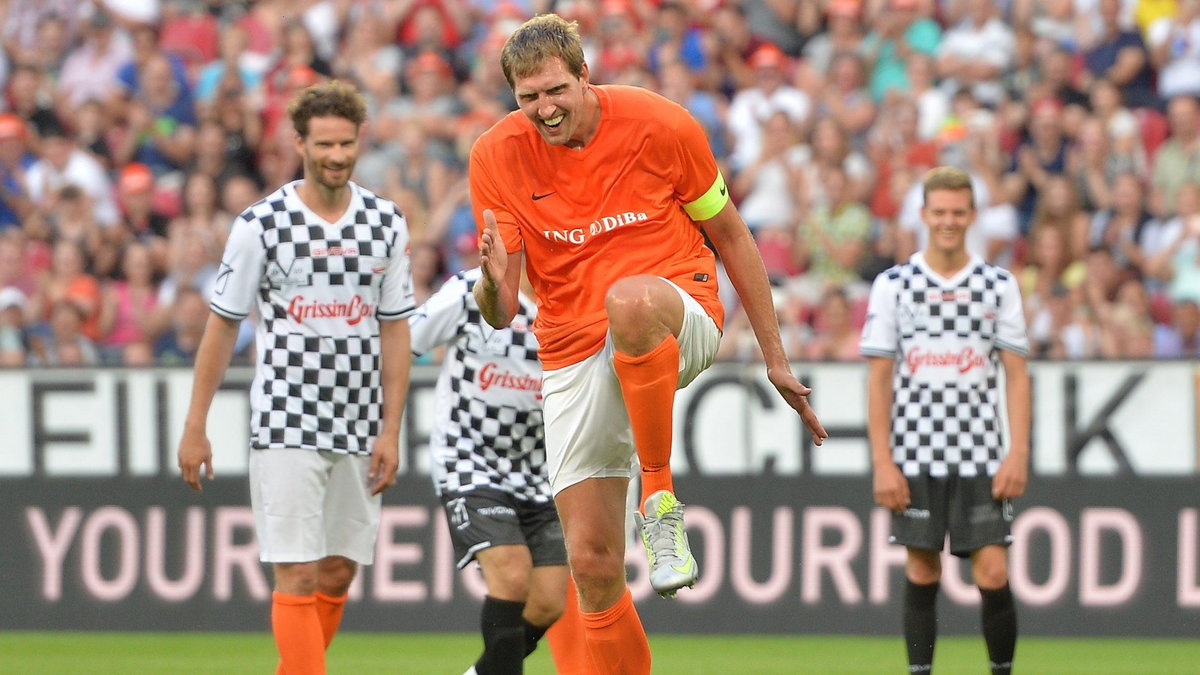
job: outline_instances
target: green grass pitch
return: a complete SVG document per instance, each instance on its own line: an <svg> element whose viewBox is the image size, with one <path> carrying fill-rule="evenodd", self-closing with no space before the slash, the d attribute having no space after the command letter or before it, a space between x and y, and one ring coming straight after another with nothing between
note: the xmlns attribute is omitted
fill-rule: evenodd
<svg viewBox="0 0 1200 675"><path fill-rule="evenodd" d="M18 675L144 675L198 673L229 675L274 673L275 653L268 633L70 633L0 632L0 673ZM898 637L798 636L742 636L720 635L686 636L653 635L654 671L682 675L724 674L755 675L780 674L863 674L904 672L903 647ZM1050 675L1110 673L1116 675L1145 675L1200 673L1200 640L1060 639L1026 637L1018 645L1017 672ZM339 636L329 652L329 673L399 673L459 675L472 663L480 648L479 637L470 634L400 633L346 633ZM980 637L944 637L938 642L935 673L987 673L985 651ZM554 673L548 651L544 645L527 662L526 672L535 675Z"/></svg>

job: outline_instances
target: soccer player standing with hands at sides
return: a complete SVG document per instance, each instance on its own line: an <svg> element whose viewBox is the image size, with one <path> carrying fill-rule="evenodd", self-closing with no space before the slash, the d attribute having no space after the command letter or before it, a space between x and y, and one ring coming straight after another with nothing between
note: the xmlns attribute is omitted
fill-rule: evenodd
<svg viewBox="0 0 1200 675"><path fill-rule="evenodd" d="M291 675L325 674L325 651L340 624L347 592L359 565L373 562L383 491L394 483L398 460L398 439L411 359L408 317L414 310L406 221L394 205L351 182L366 107L360 94L349 85L333 82L304 89L287 110L296 131L296 148L303 160L303 179L285 185L235 218L221 264L209 318L196 360L192 398L178 454L184 481L200 491L202 471L212 479L212 451L205 432L209 408L230 359L239 321L257 308L256 371L251 390L250 490L260 557L275 566L271 626L281 658L279 672Z"/></svg>
<svg viewBox="0 0 1200 675"><path fill-rule="evenodd" d="M1016 614L1008 581L1007 546L1011 541L1012 499L1023 494L1027 484L1031 403L1026 359L1028 344L1018 286L1013 275L966 251L965 237L976 216L970 177L958 168L940 167L925 174L922 216L930 234L925 249L879 275L872 288L860 350L869 359L868 418L876 503L893 512L891 542L907 546L903 625L910 672L931 672L937 629L936 602L941 574L941 552L948 533L952 555L969 558L982 599L982 626L993 675L1011 673L1017 633ZM1004 368L1010 446L1005 454L998 373Z"/></svg>
<svg viewBox="0 0 1200 675"><path fill-rule="evenodd" d="M547 477L541 392L542 372L532 325L537 308L527 294L520 294L518 311L509 327L497 330L482 320L473 292L481 271L477 267L452 276L409 318L413 353L418 356L448 344L436 386L430 472L446 514L459 569L476 560L488 588L480 616L485 649L467 675L509 675L523 673L523 659L535 649L540 638L563 612L568 576L563 536Z"/></svg>
<svg viewBox="0 0 1200 675"><path fill-rule="evenodd" d="M625 498L634 448L642 466L642 537L650 557L650 585L664 597L695 583L698 567L688 547L669 467L674 393L709 366L719 342L723 311L717 295L715 256L704 246L702 227L720 253L762 348L770 380L820 443L826 435L806 397L812 391L794 378L782 347L764 267L753 240L730 199L702 128L684 109L643 88L591 85L576 25L550 13L530 19L510 35L501 53L501 67L520 107L479 138L470 155L470 187L481 238L482 277L473 289L483 316L492 326L505 327L517 311L520 270L525 266L538 302L536 329L544 372L543 389L549 476L565 534L571 572L577 587L592 673L646 673L651 666L648 643L625 581Z"/></svg>

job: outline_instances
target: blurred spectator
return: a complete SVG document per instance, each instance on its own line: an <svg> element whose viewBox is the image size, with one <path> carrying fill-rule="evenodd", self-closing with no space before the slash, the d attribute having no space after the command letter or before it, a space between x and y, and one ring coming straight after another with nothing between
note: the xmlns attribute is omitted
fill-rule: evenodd
<svg viewBox="0 0 1200 675"><path fill-rule="evenodd" d="M217 58L219 26L214 16L207 12L200 0L174 0L176 1L163 3L158 44L165 51L182 59L189 82L194 82L200 68Z"/></svg>
<svg viewBox="0 0 1200 675"><path fill-rule="evenodd" d="M1195 301L1185 300L1172 304L1171 321L1168 325L1160 325L1155 326L1153 354L1155 358L1187 358L1194 359L1200 357L1200 306ZM4 303L0 302L0 308Z"/></svg>
<svg viewBox="0 0 1200 675"><path fill-rule="evenodd" d="M183 290L189 288L199 291L205 298L211 298L213 289L217 276L219 259L214 258L212 253L214 247L207 233L190 230L177 230L169 241L167 270L166 275L160 284L158 302L164 306L172 305Z"/></svg>
<svg viewBox="0 0 1200 675"><path fill-rule="evenodd" d="M19 227L32 213L34 206L28 195L26 171L34 162L34 156L28 152L26 140L27 132L24 120L14 114L0 114L0 232L12 228Z"/></svg>
<svg viewBox="0 0 1200 675"><path fill-rule="evenodd" d="M221 208L216 181L206 173L194 172L187 176L182 191L182 212L170 222L167 229L168 237L176 236L179 230L188 230L200 233L213 244L212 256L218 259L223 251L233 217Z"/></svg>
<svg viewBox="0 0 1200 675"><path fill-rule="evenodd" d="M853 53L842 53L835 56L831 64L827 83L820 98L816 102L816 112L818 116L835 120L840 126L855 147L861 147L865 138L865 132L874 120L877 109L865 85L866 83L864 67L861 59Z"/></svg>
<svg viewBox="0 0 1200 675"><path fill-rule="evenodd" d="M67 184L55 193L47 207L25 221L25 231L31 237L49 246L59 242L74 242L91 263L91 270L105 276L114 269L116 261L116 251L113 243L118 239L111 234L118 231L117 227L102 228L96 221L90 197L74 184Z"/></svg>
<svg viewBox="0 0 1200 675"><path fill-rule="evenodd" d="M130 163L122 169L118 182L117 191L123 215L122 226L111 238L124 244L130 241L140 242L146 246L155 269L164 269L166 263L168 224L170 219L157 209L155 203L155 178L150 168L142 164Z"/></svg>
<svg viewBox="0 0 1200 675"><path fill-rule="evenodd" d="M417 241L411 246L410 257L414 288L414 300L418 306L441 287L449 272L445 265L442 254L436 245Z"/></svg>
<svg viewBox="0 0 1200 675"><path fill-rule="evenodd" d="M1011 162L1005 181L1005 188L1008 200L1016 205L1023 232L1027 232L1041 190L1045 189L1052 176L1064 174L1067 168L1067 158L1068 144L1064 134L1062 116L1062 105L1054 99L1044 99L1034 104L1029 125L1029 138L1021 144Z"/></svg>
<svg viewBox="0 0 1200 675"><path fill-rule="evenodd" d="M252 99L260 94L263 75L269 63L261 55L247 49L249 39L244 26L236 23L225 24L220 32L219 49L219 58L203 66L199 73L195 88L195 97L198 102L205 105L211 105L221 89L222 83L232 80L240 85L240 91Z"/></svg>
<svg viewBox="0 0 1200 675"><path fill-rule="evenodd" d="M937 54L942 38L941 27L929 17L917 15L919 0L886 0L887 9L877 13L874 28L862 45L861 49L870 65L870 93L876 101L882 100L889 92L894 91L902 94L911 90L908 78L907 61L910 56L919 54L931 57Z"/></svg>
<svg viewBox="0 0 1200 675"><path fill-rule="evenodd" d="M67 304L75 310L74 318L78 320L77 329L90 340L98 339L99 335L100 286L96 278L87 272L87 263L82 249L75 241L61 240L54 244L51 268L41 278L31 300L30 316L39 321L53 321L55 309ZM62 318L63 323L67 323L66 318Z"/></svg>
<svg viewBox="0 0 1200 675"><path fill-rule="evenodd" d="M872 168L866 156L853 148L837 121L829 118L820 118L813 124L809 144L797 146L790 155L791 164L800 168L798 187L795 192L802 208L810 208L828 204L829 199L824 190L823 176L829 169L842 169L849 182L848 199L858 202L865 202L869 194L873 177Z"/></svg>
<svg viewBox="0 0 1200 675"><path fill-rule="evenodd" d="M337 76L358 83L367 98L372 119L383 105L397 95L403 71L404 56L402 50L389 40L390 27L368 11L364 10L351 18L350 33L333 62L333 70Z"/></svg>
<svg viewBox="0 0 1200 675"><path fill-rule="evenodd" d="M19 367L27 364L27 340L25 328L25 312L26 296L18 289L12 286L0 288L0 367Z"/></svg>
<svg viewBox="0 0 1200 675"><path fill-rule="evenodd" d="M938 48L938 67L947 87L951 89L968 88L978 100L988 105L998 104L1003 96L1003 90L998 77L1014 61L1015 45L1011 29L997 16L996 7L992 0L965 0L967 11L961 22L946 32Z"/></svg>
<svg viewBox="0 0 1200 675"><path fill-rule="evenodd" d="M856 296L865 291L860 273L869 244L868 238L871 228L870 215L866 207L851 197L849 181L845 171L839 167L829 167L823 174L823 185L826 198L825 204L814 207L810 215L802 221L795 235L794 255L797 268L805 271L795 287L800 291L800 300L811 305L816 304L830 287L842 287Z"/></svg>
<svg viewBox="0 0 1200 675"><path fill-rule="evenodd" d="M778 111L767 119L764 126L764 136L761 151L756 159L737 174L731 185L735 195L740 195L739 212L746 224L757 237L763 229L787 229L795 216L795 204L791 187L796 181L794 174L796 170L789 159L789 154L796 142L798 135L795 126L786 113Z"/></svg>
<svg viewBox="0 0 1200 675"><path fill-rule="evenodd" d="M657 24L654 31L654 40L647 50L646 64L649 71L657 75L666 63L682 63L694 72L702 72L707 65L708 57L705 51L700 30L691 24L687 5L673 0L665 0L659 7Z"/></svg>
<svg viewBox="0 0 1200 675"><path fill-rule="evenodd" d="M170 61L163 54L154 54L138 71L139 90L134 94L126 109L127 129L123 141L115 148L114 157L118 163L136 161L148 166L156 176L183 167L191 160L195 147L195 134L196 120L194 106L189 91L175 79Z"/></svg>
<svg viewBox="0 0 1200 675"><path fill-rule="evenodd" d="M1072 258L1080 258L1089 248L1091 222L1088 215L1081 210L1079 198L1073 184L1066 176L1054 175L1048 179L1044 190L1039 197L1029 230L1052 228L1061 230L1066 234L1069 253Z"/></svg>
<svg viewBox="0 0 1200 675"><path fill-rule="evenodd" d="M113 193L112 184L102 165L90 154L76 146L76 142L62 126L56 124L43 130L40 158L31 165L26 173L26 188L35 205L44 209L49 205L57 191L69 184L75 184L87 194L92 203L95 220L103 227L110 227L117 223L119 216Z"/></svg>
<svg viewBox="0 0 1200 675"><path fill-rule="evenodd" d="M910 54L906 61L906 73L909 84L909 96L916 103L919 116L918 128L920 138L924 140L932 140L939 134L950 111L950 100L943 91L935 86L935 64L933 59L923 54Z"/></svg>
<svg viewBox="0 0 1200 675"><path fill-rule="evenodd" d="M66 367L94 366L100 364L99 355L94 340L83 331L86 320L83 310L73 302L62 300L50 306L48 331L39 333L32 338L34 361L34 365Z"/></svg>
<svg viewBox="0 0 1200 675"><path fill-rule="evenodd" d="M1182 229L1170 246L1159 252L1148 264L1153 276L1166 284L1171 302L1189 301L1200 302L1200 216L1193 215L1186 220Z"/></svg>
<svg viewBox="0 0 1200 675"><path fill-rule="evenodd" d="M55 108L61 118L69 118L70 112L89 100L108 101L120 90L119 70L132 58L132 50L127 37L123 34L117 34L112 18L105 9L95 8L84 30L84 41L80 46L69 52L57 81L56 101Z"/></svg>
<svg viewBox="0 0 1200 675"><path fill-rule="evenodd" d="M153 356L161 365L193 365L207 319L210 313L207 300L200 292L190 288L182 288L178 294L169 312L170 324L154 343Z"/></svg>
<svg viewBox="0 0 1200 675"><path fill-rule="evenodd" d="M131 242L123 251L119 278L108 283L104 289L99 319L99 331L102 336L101 347L102 360L106 363L117 365L144 366L153 363L152 345L167 319L167 314L158 307L155 267L150 247L140 242Z"/></svg>
<svg viewBox="0 0 1200 675"><path fill-rule="evenodd" d="M19 63L12 70L7 85L5 101L9 110L29 124L36 135L40 136L46 127L59 123L52 107L52 96L53 86L43 71L29 64Z"/></svg>
<svg viewBox="0 0 1200 675"><path fill-rule="evenodd" d="M1200 96L1200 0L1179 0L1174 16L1160 18L1149 26L1147 40L1151 61L1158 70L1158 94L1161 99L1168 100L1181 96Z"/></svg>
<svg viewBox="0 0 1200 675"><path fill-rule="evenodd" d="M819 73L827 73L836 54L864 50L870 60L874 60L877 45L873 44L870 36L865 43L861 18L862 9L861 0L831 0L825 5L826 23L826 30L808 40L803 49L802 56L807 65Z"/></svg>
<svg viewBox="0 0 1200 675"><path fill-rule="evenodd" d="M743 6L738 3L722 3L715 11L712 18L711 49L714 55L714 61L720 68L720 72L714 75L715 85L722 94L731 98L738 90L754 86L755 77L751 63L751 58L766 42L751 32Z"/></svg>
<svg viewBox="0 0 1200 675"><path fill-rule="evenodd" d="M1176 194L1180 186L1186 182L1200 183L1200 105L1193 96L1181 95L1169 100L1167 111L1170 135L1166 142L1158 149L1153 162L1153 188L1161 192L1164 210L1169 213L1175 211Z"/></svg>
<svg viewBox="0 0 1200 675"><path fill-rule="evenodd" d="M1093 79L1102 77L1111 81L1123 91L1125 103L1131 107L1156 107L1159 102L1154 90L1154 76L1145 46L1139 33L1135 30L1123 30L1120 24L1120 0L1099 0L1099 14L1104 25L1097 43L1085 53L1084 87L1088 86Z"/></svg>
<svg viewBox="0 0 1200 675"><path fill-rule="evenodd" d="M727 103L712 93L695 86L696 75L684 64L680 62L665 63L659 71L659 92L688 110L704 128L711 148L715 156L722 162L727 153L726 132L724 122L727 110Z"/></svg>
<svg viewBox="0 0 1200 675"><path fill-rule="evenodd" d="M826 291L815 314L814 321L814 332L805 349L805 359L815 361L860 361L864 359L859 352L860 328L853 320L851 306L845 291L836 287Z"/></svg>
<svg viewBox="0 0 1200 675"><path fill-rule="evenodd" d="M778 111L786 113L795 125L805 126L812 109L812 104L807 94L785 83L785 72L789 64L788 58L779 48L768 44L758 48L751 57L749 62L755 72L755 85L741 90L733 97L728 114L728 127L734 143L730 160L733 170L738 171L747 166L758 156L762 145L763 125L772 114Z"/></svg>
<svg viewBox="0 0 1200 675"><path fill-rule="evenodd" d="M30 63L38 60L38 50L44 35L40 34L41 26L47 21L56 21L62 24L65 39L68 43L73 41L81 20L82 11L87 6L77 0L9 0L5 4L5 8L2 31L5 50L17 63Z"/></svg>
<svg viewBox="0 0 1200 675"><path fill-rule="evenodd" d="M1103 308L1100 314L1101 336L1101 356L1114 359L1125 358L1143 359L1152 357L1154 348L1153 322L1150 316L1149 300L1142 282L1134 277L1120 282L1114 301Z"/></svg>
<svg viewBox="0 0 1200 675"><path fill-rule="evenodd" d="M1145 267L1142 250L1139 245L1145 227L1152 217L1146 209L1141 179L1131 173L1124 173L1117 176L1112 187L1113 199L1111 208L1098 210L1080 231L1083 237L1075 250L1080 251L1100 246L1108 248L1116 263L1122 267L1131 267L1139 270Z"/></svg>

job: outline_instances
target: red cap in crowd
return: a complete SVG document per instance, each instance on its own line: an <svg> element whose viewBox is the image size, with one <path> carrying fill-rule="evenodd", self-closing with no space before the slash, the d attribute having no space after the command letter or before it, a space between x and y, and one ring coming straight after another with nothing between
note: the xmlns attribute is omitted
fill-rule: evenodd
<svg viewBox="0 0 1200 675"><path fill-rule="evenodd" d="M135 162L129 164L122 168L118 182L118 188L123 193L139 193L150 192L154 186L154 177L150 168L144 164Z"/></svg>
<svg viewBox="0 0 1200 675"><path fill-rule="evenodd" d="M769 67L778 68L784 68L788 62L788 58L785 53L773 44L768 43L762 45L754 51L749 60L751 66L757 68L765 68Z"/></svg>
<svg viewBox="0 0 1200 675"><path fill-rule="evenodd" d="M26 136L26 126L24 121L17 115L9 113L0 114L0 140L25 140Z"/></svg>

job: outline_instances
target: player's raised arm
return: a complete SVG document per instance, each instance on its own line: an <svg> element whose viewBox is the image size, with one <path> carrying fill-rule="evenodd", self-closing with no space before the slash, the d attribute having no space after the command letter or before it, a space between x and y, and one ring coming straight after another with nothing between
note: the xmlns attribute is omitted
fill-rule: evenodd
<svg viewBox="0 0 1200 675"><path fill-rule="evenodd" d="M766 271L754 240L732 202L728 202L715 216L700 222L716 247L742 303L766 362L768 378L791 408L795 409L819 446L828 435L806 398L812 390L798 381L793 374L785 351L783 347Z"/></svg>
<svg viewBox="0 0 1200 675"><path fill-rule="evenodd" d="M480 241L480 264L483 274L479 282L475 284L474 295L484 319L494 328L502 329L510 324L518 309L518 291L520 283L521 256L516 252L509 254L499 231L494 213L486 208L483 212L484 227Z"/></svg>

